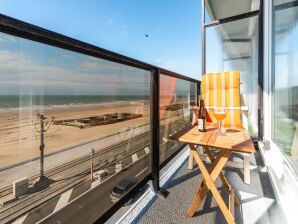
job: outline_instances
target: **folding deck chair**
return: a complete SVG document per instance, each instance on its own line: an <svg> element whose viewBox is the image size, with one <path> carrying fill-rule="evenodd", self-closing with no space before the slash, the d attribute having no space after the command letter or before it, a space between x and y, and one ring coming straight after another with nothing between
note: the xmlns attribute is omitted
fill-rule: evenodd
<svg viewBox="0 0 298 224"><path fill-rule="evenodd" d="M214 108L227 107L227 114L225 119L223 122L223 128L240 129L244 129L243 124L243 119L246 124L248 107L241 107L240 88L240 73L241 72L237 71L213 73L204 74L202 77L201 90L202 88L202 98L204 101L205 107L212 122L214 126L218 127L218 123L213 115L212 110ZM240 153L243 157L243 162L237 162L229 161L228 166L239 168L243 168L244 176L244 181L246 184L250 184L250 173L249 154L244 153ZM189 169L193 169L193 159L191 155L189 158ZM244 115L241 121L241 114Z"/></svg>

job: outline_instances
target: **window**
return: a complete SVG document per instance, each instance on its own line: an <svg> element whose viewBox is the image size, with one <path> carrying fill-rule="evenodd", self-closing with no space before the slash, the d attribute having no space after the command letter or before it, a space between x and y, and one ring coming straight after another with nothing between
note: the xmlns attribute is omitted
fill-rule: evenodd
<svg viewBox="0 0 298 224"><path fill-rule="evenodd" d="M272 80L273 94L272 100L273 110L273 126L272 137L293 167L298 174L298 171L298 109L298 68L297 64L298 58L298 45L297 41L298 37L298 6L294 4L290 4L289 1L276 1L275 2L273 17L273 32L272 34L273 53L272 57L273 61L273 76ZM288 3L287 5L280 5L283 3Z"/></svg>
<svg viewBox="0 0 298 224"><path fill-rule="evenodd" d="M258 70L258 16L251 17L217 25L206 28L206 73L211 72L239 70L240 74L241 87L240 85L241 94L245 104L248 108L248 116L247 123L243 125L248 129L251 136L257 136L258 134Z"/></svg>

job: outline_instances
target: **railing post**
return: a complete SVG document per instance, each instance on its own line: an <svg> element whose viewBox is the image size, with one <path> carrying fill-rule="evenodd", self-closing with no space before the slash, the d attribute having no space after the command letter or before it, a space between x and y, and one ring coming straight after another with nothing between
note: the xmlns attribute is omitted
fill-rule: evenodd
<svg viewBox="0 0 298 224"><path fill-rule="evenodd" d="M150 90L151 92L150 109L151 113L150 114L151 118L150 122L151 126L151 171L153 188L156 194L164 198L170 193L164 189L160 188L159 177L160 165L159 167L160 162L159 153L160 134L159 132L160 128L159 125L160 121L159 96L159 89L160 73L159 69L155 69L151 74L151 86Z"/></svg>

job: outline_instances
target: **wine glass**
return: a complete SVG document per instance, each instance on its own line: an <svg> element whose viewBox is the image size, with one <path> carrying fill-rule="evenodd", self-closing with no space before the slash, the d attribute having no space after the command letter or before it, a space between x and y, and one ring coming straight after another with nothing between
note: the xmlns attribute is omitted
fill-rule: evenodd
<svg viewBox="0 0 298 224"><path fill-rule="evenodd" d="M216 108L212 109L213 114L216 120L218 121L219 125L218 124L219 130L218 128L217 135L219 136L223 136L224 134L221 129L222 127L222 122L225 118L227 114L227 109L222 107L223 108Z"/></svg>

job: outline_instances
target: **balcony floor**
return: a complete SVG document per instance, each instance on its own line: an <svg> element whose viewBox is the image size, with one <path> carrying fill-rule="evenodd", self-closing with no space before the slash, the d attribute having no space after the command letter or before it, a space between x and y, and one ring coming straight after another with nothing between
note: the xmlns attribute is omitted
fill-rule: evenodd
<svg viewBox="0 0 298 224"><path fill-rule="evenodd" d="M189 218L185 214L190 205L195 192L195 188L203 178L197 167L193 170L187 170L187 161L184 161L182 165L166 184L165 188L169 190L170 194L166 199L155 197L148 207L138 217L135 221L137 223L159 223L157 224L166 223L226 223L226 222L216 202L213 198L210 191L205 200L199 209L195 214L193 218ZM255 155L251 157L251 165L256 168L251 170L251 184L247 185L242 182L243 174L240 169L232 168L224 168L225 175L234 188L236 194L241 202L241 206L235 208L236 223L268 223L272 224L276 223L280 224L285 223L283 213L277 203L268 174L259 151ZM221 186L220 179L216 183L220 190L222 195L226 202L228 201L228 195Z"/></svg>

